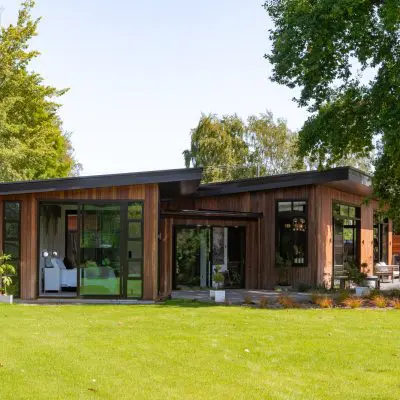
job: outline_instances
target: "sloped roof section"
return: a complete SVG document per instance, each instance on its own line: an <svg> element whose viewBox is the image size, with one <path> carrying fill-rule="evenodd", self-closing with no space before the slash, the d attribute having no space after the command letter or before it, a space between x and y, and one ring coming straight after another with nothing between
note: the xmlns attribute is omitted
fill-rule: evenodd
<svg viewBox="0 0 400 400"><path fill-rule="evenodd" d="M76 190L105 187L122 186L142 184L159 184L160 190L160 196L163 198L173 197L179 195L186 195L193 194L199 186L202 175L202 169L198 168L188 169L179 169L129 173L88 176L51 179L31 181L6 182L0 183L0 195L18 194L70 190Z"/></svg>
<svg viewBox="0 0 400 400"><path fill-rule="evenodd" d="M210 196L215 196L239 193L269 190L307 185L323 185L347 192L363 196L368 196L372 195L371 177L363 172L351 167L339 167L322 171L309 171L278 175L232 181L207 184L201 185L195 195L201 197Z"/></svg>

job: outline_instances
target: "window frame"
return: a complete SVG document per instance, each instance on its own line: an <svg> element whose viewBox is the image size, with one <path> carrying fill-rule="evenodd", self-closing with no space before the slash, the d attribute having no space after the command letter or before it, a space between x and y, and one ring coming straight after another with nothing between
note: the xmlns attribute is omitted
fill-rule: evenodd
<svg viewBox="0 0 400 400"><path fill-rule="evenodd" d="M6 254L5 251L5 246L6 242L13 242L18 243L18 258L12 258L9 260L17 265L15 267L16 271L15 275L12 275L12 277L17 277L18 288L18 292L13 295L16 297L20 297L21 287L21 269L20 271L21 263L21 227L22 205L22 201L18 200L3 200L3 227L2 234L3 232L2 245L2 254ZM18 204L18 220L14 219L6 219L6 203L14 203ZM6 222L18 223L18 237L7 240L6 235Z"/></svg>
<svg viewBox="0 0 400 400"><path fill-rule="evenodd" d="M387 263L385 264L390 264L389 259L389 219L377 212L374 212L373 219L373 240L375 241L375 229L377 229L378 239L378 259L375 258L376 253L375 252L375 244L374 242L373 251L374 251L373 256L373 260L374 264L383 261ZM386 250L386 255L387 259L386 261L382 259L383 249L384 248L382 239L383 237L383 232L386 227L387 231Z"/></svg>
<svg viewBox="0 0 400 400"><path fill-rule="evenodd" d="M275 206L275 253L274 258L278 252L280 256L280 248L279 222L280 216L284 216L286 218L293 218L297 217L304 218L306 223L305 237L304 260L304 264L292 264L291 268L308 268L308 257L309 235L309 231L308 222L309 218L308 211L308 199L300 198L301 199L296 198L294 199L277 199ZM279 211L279 203L288 203L291 203L291 211ZM299 211L293 210L294 204L297 202L304 202L304 211ZM275 261L275 268L279 268L278 267Z"/></svg>
<svg viewBox="0 0 400 400"><path fill-rule="evenodd" d="M347 220L355 220L356 238L356 244L355 261L356 265L361 263L361 229L362 213L361 206L355 204L334 200L332 203L332 213L331 217L332 227L332 285L334 284L335 276L335 258L335 219L338 220L343 221L342 225L344 230L345 226L344 221ZM335 212L335 205L342 207L347 207L349 212L350 207L355 209L354 218L348 211L348 215L342 215ZM343 266L345 265L344 254L344 243L342 247L343 253Z"/></svg>

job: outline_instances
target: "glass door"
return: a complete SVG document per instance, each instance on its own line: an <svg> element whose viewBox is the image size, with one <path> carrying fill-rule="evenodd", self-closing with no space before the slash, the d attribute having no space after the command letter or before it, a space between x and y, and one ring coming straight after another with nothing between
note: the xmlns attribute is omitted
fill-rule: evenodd
<svg viewBox="0 0 400 400"><path fill-rule="evenodd" d="M175 229L175 262L174 289L197 288L205 288L210 286L210 240L211 234L210 229L201 227L191 228L181 228Z"/></svg>
<svg viewBox="0 0 400 400"><path fill-rule="evenodd" d="M121 259L120 255L121 231L121 208L119 204L82 204L80 208L80 269L79 276L80 280L79 285L80 295L85 296L121 296Z"/></svg>
<svg viewBox="0 0 400 400"><path fill-rule="evenodd" d="M144 232L143 221L143 202L135 202L133 203L129 203L127 212L128 216L127 221L127 230L126 253L124 269L125 271L123 284L125 297L130 298L142 298L143 276L143 236Z"/></svg>

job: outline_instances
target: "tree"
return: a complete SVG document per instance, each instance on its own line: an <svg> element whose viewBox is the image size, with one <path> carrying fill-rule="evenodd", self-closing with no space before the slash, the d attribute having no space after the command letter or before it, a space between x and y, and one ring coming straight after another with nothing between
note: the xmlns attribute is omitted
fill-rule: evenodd
<svg viewBox="0 0 400 400"><path fill-rule="evenodd" d="M0 38L0 181L39 179L58 177L62 177L77 173L80 167L74 158L69 134L64 132L62 128L62 123L57 113L60 106L55 100L66 92L44 84L43 79L39 74L28 70L29 62L40 54L36 51L28 50L29 42L37 33L37 26L40 19L32 20L31 11L34 6L34 1L28 0L23 2L18 15L17 23L1 29Z"/></svg>
<svg viewBox="0 0 400 400"><path fill-rule="evenodd" d="M213 114L207 115L202 115L198 124L191 132L191 148L183 152L186 167L204 167L203 182L221 181L290 172L296 169L297 158L295 152L296 134L290 131L282 119L275 122L271 113L268 112L264 114L250 116L245 124L236 114L219 117Z"/></svg>
<svg viewBox="0 0 400 400"><path fill-rule="evenodd" d="M249 150L245 140L246 128L243 122L236 114L224 116L220 118L216 115L212 114L206 115L202 114L199 122L196 128L192 129L191 134L191 144L190 149L183 152L186 167L204 167L203 181L208 182L230 180L242 177L243 171L243 167L247 165Z"/></svg>
<svg viewBox="0 0 400 400"><path fill-rule="evenodd" d="M275 26L269 31L272 42L272 53L266 56L273 66L272 80L292 88L301 88L300 96L296 100L300 106L307 107L311 114L299 133L299 157L308 157L322 168L326 168L347 157L367 158L375 167L373 183L375 193L383 200L390 204L392 213L400 209L400 5L399 0L268 0L264 5Z"/></svg>

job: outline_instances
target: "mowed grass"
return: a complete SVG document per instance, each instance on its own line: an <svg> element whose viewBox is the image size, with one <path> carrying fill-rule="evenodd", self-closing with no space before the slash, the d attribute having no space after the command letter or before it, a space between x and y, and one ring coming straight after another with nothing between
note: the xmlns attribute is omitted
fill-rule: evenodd
<svg viewBox="0 0 400 400"><path fill-rule="evenodd" d="M271 310L199 305L192 303L170 303L166 305L127 306L123 305L26 306L22 305L0 305L0 399L381 399L398 399L400 386L398 371L400 359L400 310Z"/></svg>

